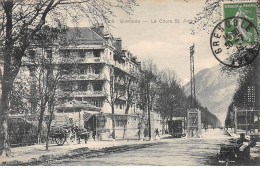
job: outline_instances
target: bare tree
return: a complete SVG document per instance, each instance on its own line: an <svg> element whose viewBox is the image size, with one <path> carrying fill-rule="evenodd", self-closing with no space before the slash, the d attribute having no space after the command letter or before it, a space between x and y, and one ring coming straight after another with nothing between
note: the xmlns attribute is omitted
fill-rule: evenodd
<svg viewBox="0 0 260 169"><path fill-rule="evenodd" d="M14 80L21 66L23 57L26 51L35 35L42 27L48 19L53 20L56 24L63 23L64 15L70 17L76 22L80 18L86 18L91 22L103 22L108 23L109 18L114 15L113 8L119 8L128 13L132 13L133 8L136 4L134 0L121 1L121 0L114 1L104 0L106 1L98 0L67 0L33 1L2 0L0 3L0 11L1 18L0 22L1 28L0 26L1 43L3 50L4 70L3 74L2 87L1 112L0 113L0 154L3 156L10 156L10 151L8 139L7 124L7 118L9 107L10 95Z"/></svg>
<svg viewBox="0 0 260 169"><path fill-rule="evenodd" d="M141 91L141 96L142 104L140 105L143 110L147 110L148 116L148 131L150 141L151 139L151 128L150 113L153 108L154 108L155 104L154 104L156 99L157 89L156 91L157 85L156 86L157 81L157 77L158 73L157 67L153 62L151 59L149 59L142 62L142 69L140 85Z"/></svg>
<svg viewBox="0 0 260 169"><path fill-rule="evenodd" d="M115 111L115 105L118 104L118 103L121 98L126 96L126 80L124 80L123 84L124 88L119 87L118 83L117 85L116 82L116 75L114 66L110 66L109 69L109 77L107 77L107 80L109 84L109 89L106 89L106 100L109 104L111 108L112 120L112 137L114 140L116 135L115 128L115 115L114 117ZM126 76L123 74L121 74L121 76Z"/></svg>
<svg viewBox="0 0 260 169"><path fill-rule="evenodd" d="M61 86L61 83L64 77L72 74L68 70L76 64L77 59L67 53L59 49L64 46L54 43L58 39L65 35L67 30L65 29L59 30L55 28L51 28L46 25L37 35L36 44L35 48L38 49L38 53L31 57L28 66L31 67L31 74L36 81L34 90L37 91L39 112L38 117L38 126L37 131L38 143L41 143L41 137L43 123L44 119L44 115L48 106L49 115L47 121L46 150L48 150L48 143L50 131L51 123L53 118L55 107L59 102L58 99L63 98L71 93L57 92L58 87Z"/></svg>

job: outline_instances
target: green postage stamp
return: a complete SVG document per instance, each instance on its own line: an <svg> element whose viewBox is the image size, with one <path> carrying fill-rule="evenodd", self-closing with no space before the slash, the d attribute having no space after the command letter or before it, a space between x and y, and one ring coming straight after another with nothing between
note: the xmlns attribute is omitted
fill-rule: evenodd
<svg viewBox="0 0 260 169"><path fill-rule="evenodd" d="M235 3L224 3L223 5L224 19L231 18L232 16L232 19L228 19L225 23L224 30L225 28L225 35L229 38L226 38L226 42L227 40L231 42L233 43L231 44L241 44L256 43L258 40L258 35L256 31L258 30L257 8L257 2L237 2Z"/></svg>

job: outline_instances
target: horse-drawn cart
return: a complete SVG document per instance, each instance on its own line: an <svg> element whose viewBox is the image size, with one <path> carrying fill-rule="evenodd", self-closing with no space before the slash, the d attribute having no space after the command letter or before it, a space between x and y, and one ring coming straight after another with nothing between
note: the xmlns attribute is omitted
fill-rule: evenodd
<svg viewBox="0 0 260 169"><path fill-rule="evenodd" d="M62 146L66 141L72 143L76 140L78 140L78 143L80 143L80 139L84 139L84 140L86 144L89 136L89 132L84 128L77 127L61 126L52 126L51 129L50 136L52 139L52 141L55 141L57 145Z"/></svg>

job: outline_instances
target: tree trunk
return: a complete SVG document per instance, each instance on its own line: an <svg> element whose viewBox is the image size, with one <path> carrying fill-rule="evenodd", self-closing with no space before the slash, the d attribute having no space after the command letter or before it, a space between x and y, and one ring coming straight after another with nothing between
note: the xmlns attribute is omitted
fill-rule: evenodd
<svg viewBox="0 0 260 169"><path fill-rule="evenodd" d="M47 126L47 130L46 143L46 152L48 150L49 146L49 138L50 130L52 119L52 111L51 106L52 106L50 102L49 101L48 108L49 113L50 111L50 116L48 120Z"/></svg>
<svg viewBox="0 0 260 169"><path fill-rule="evenodd" d="M0 120L1 125L0 132L1 130L0 135L0 148L1 148L0 152L2 157L9 157L11 153L9 141L8 134L8 129L7 118L5 118L1 117L1 122Z"/></svg>
<svg viewBox="0 0 260 169"><path fill-rule="evenodd" d="M49 146L49 138L51 126L52 121L53 117L54 110L53 112L54 109L51 107L54 105L51 104L49 109L50 111L50 117L47 127L47 135L46 139L47 137L46 142L46 150L48 150Z"/></svg>
<svg viewBox="0 0 260 169"><path fill-rule="evenodd" d="M16 63L15 66L11 67L10 64L11 64L10 57L11 59L11 54L8 52L6 52L4 60L4 70L2 84L2 91L1 102L0 122L0 155L3 154L1 155L9 156L9 153L7 152L10 152L8 142L8 128L7 119L9 108L9 102L13 85L14 80L19 71L21 65L19 64L21 63Z"/></svg>
<svg viewBox="0 0 260 169"><path fill-rule="evenodd" d="M47 127L47 131L46 142L46 150L48 150L49 146L49 140L50 128L52 120L52 114L51 116L48 123Z"/></svg>
<svg viewBox="0 0 260 169"><path fill-rule="evenodd" d="M110 69L110 94L111 102L110 102L112 114L112 137L114 141L115 139L115 121L114 116L115 112L114 111L115 100L114 93L115 95L114 91L115 93L114 86L115 88L114 83L114 69L112 66Z"/></svg>
<svg viewBox="0 0 260 169"><path fill-rule="evenodd" d="M12 88L12 83L13 81L11 77L6 75L8 73L5 73L3 79L2 86L2 90L1 107L1 111L0 122L1 126L0 131L0 152L2 156L10 156L11 151L10 150L9 140L8 135L8 126L7 119L9 108L9 101L10 95ZM6 70L8 69L4 69ZM4 71L6 72L8 71Z"/></svg>
<svg viewBox="0 0 260 169"><path fill-rule="evenodd" d="M41 142L41 136L42 128L43 118L45 110L45 109L47 102L46 102L42 104L40 108L40 112L38 124L37 135L38 140L38 144L42 143Z"/></svg>
<svg viewBox="0 0 260 169"><path fill-rule="evenodd" d="M7 57L11 55L8 53L6 53L5 57L4 72L2 84L2 92L1 103L0 122L0 155L5 156L9 156L11 151L10 150L9 142L8 137L8 128L7 119L9 108L9 102L13 84L15 78L19 70L20 65L17 65L17 67L11 69L8 63L10 63L10 59Z"/></svg>
<svg viewBox="0 0 260 169"><path fill-rule="evenodd" d="M131 80L129 80L127 84L127 89L126 87L127 92L126 90L127 94L127 98L126 105L125 114L128 114L131 103L132 96L130 92L130 88Z"/></svg>
<svg viewBox="0 0 260 169"><path fill-rule="evenodd" d="M149 136L149 140L153 139L152 138L151 133L151 122L150 109L150 105L151 107L150 102L150 92L149 88L150 90L150 85L148 81L147 86L147 104L148 118L148 122L149 132L148 130Z"/></svg>
<svg viewBox="0 0 260 169"><path fill-rule="evenodd" d="M112 137L114 141L115 139L115 135L116 137L115 130L115 117L113 116L114 114L114 105L111 107L112 111Z"/></svg>

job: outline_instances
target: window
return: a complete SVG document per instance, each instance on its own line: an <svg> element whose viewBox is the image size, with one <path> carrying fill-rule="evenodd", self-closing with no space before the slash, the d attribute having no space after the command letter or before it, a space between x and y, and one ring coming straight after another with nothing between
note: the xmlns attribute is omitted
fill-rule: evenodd
<svg viewBox="0 0 260 169"><path fill-rule="evenodd" d="M87 91L88 87L88 83L84 82L79 82L78 87L78 91Z"/></svg>
<svg viewBox="0 0 260 169"><path fill-rule="evenodd" d="M84 66L80 66L78 67L79 73L80 74L85 74L87 71L85 67Z"/></svg>
<svg viewBox="0 0 260 169"><path fill-rule="evenodd" d="M72 97L70 97L66 100L69 102L75 99Z"/></svg>
<svg viewBox="0 0 260 169"><path fill-rule="evenodd" d="M72 91L78 91L78 84L74 82L75 83L70 84L72 85Z"/></svg>
<svg viewBox="0 0 260 169"><path fill-rule="evenodd" d="M102 84L98 83L94 83L93 86L93 91L102 91Z"/></svg>
<svg viewBox="0 0 260 169"><path fill-rule="evenodd" d="M89 98L85 97L83 97L83 101L85 102L89 102L91 100Z"/></svg>
<svg viewBox="0 0 260 169"><path fill-rule="evenodd" d="M62 73L67 75L71 73L69 72L72 72L72 66L70 65L62 65L62 69L61 67L62 71Z"/></svg>
<svg viewBox="0 0 260 169"><path fill-rule="evenodd" d="M94 73L96 74L100 74L101 70L101 68L99 67L94 67Z"/></svg>
<svg viewBox="0 0 260 169"><path fill-rule="evenodd" d="M82 97L75 97L75 100L78 101L82 101Z"/></svg>
<svg viewBox="0 0 260 169"><path fill-rule="evenodd" d="M46 52L47 54L47 58L52 58L52 51L51 50L47 50Z"/></svg>
<svg viewBox="0 0 260 169"><path fill-rule="evenodd" d="M29 55L30 59L34 60L35 58L36 53L35 50L29 50Z"/></svg>
<svg viewBox="0 0 260 169"><path fill-rule="evenodd" d="M63 110L62 109L58 109L58 113L63 113Z"/></svg>
<svg viewBox="0 0 260 169"><path fill-rule="evenodd" d="M94 57L100 57L100 50L95 50L93 51Z"/></svg>
<svg viewBox="0 0 260 169"><path fill-rule="evenodd" d="M61 50L61 55L62 57L67 58L70 56L70 51L68 50L63 50L62 52Z"/></svg>
<svg viewBox="0 0 260 169"><path fill-rule="evenodd" d="M80 57L83 58L85 57L86 51L84 50L79 50L78 52Z"/></svg>
<svg viewBox="0 0 260 169"><path fill-rule="evenodd" d="M61 82L61 90L66 91L71 91L72 87L71 89L71 84L67 82L63 82L62 84Z"/></svg>

